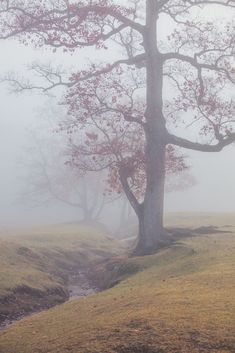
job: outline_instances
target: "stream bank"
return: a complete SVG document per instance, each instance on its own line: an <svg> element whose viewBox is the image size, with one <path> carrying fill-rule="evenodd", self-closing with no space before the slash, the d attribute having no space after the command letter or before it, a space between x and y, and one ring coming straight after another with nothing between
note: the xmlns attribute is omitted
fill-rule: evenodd
<svg viewBox="0 0 235 353"><path fill-rule="evenodd" d="M26 317L49 309L54 306L67 302L67 301L77 299L99 292L100 290L92 281L89 277L89 270L80 269L79 270L75 270L69 275L67 283L65 287L59 287L47 292L42 296L40 292L30 290L28 287L22 286L16 289L14 296L8 297L7 296L6 301L12 300L13 303L15 299L16 300L20 300L18 296L23 296L24 300L28 297L31 301L33 296L34 301L37 301L37 305L34 305L32 309L23 310L24 308L16 314L12 314L0 315L0 331L1 331L9 327L13 323Z"/></svg>

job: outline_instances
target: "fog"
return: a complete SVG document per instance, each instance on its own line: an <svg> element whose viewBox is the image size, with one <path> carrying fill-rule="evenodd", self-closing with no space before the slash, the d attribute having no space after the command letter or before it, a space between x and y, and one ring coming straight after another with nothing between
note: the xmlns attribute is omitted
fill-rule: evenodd
<svg viewBox="0 0 235 353"><path fill-rule="evenodd" d="M25 204L20 197L26 185L22 177L22 172L25 167L24 160L27 154L25 150L29 144L28 137L28 131L38 125L38 110L46 103L47 98L35 93L17 95L10 93L7 84L0 84L0 91L1 102L0 109L0 139L1 143L0 154L1 167L0 202L0 227L4 229L19 226L55 223L60 222L69 222L77 219L77 209L56 202L30 207L30 203ZM234 185L235 175L235 168L234 147L230 146L220 153L206 153L186 151L191 167L191 173L197 181L195 185L183 191L166 194L165 212L186 211L235 212L235 189ZM4 75L9 71L21 72L24 76L26 65L40 58L40 62L47 62L60 63L63 54L53 54L49 51L35 50L25 47L13 41L4 42L0 41L0 76ZM66 64L70 65L76 61L74 57L66 54Z"/></svg>

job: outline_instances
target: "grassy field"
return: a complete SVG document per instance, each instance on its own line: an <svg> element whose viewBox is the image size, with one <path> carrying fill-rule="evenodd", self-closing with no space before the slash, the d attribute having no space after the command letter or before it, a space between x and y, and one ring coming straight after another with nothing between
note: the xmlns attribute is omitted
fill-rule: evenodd
<svg viewBox="0 0 235 353"><path fill-rule="evenodd" d="M124 279L121 283L110 289L95 295L85 298L68 302L42 313L31 316L15 324L0 335L0 353L7 353L190 353L235 353L235 240L234 215L211 215L197 216L181 214L171 216L168 221L168 225L192 228L215 225L223 227L221 231L213 234L185 236L169 248L165 249L154 255L129 259L123 257L122 262L114 268L115 277Z"/></svg>
<svg viewBox="0 0 235 353"><path fill-rule="evenodd" d="M167 227L175 227L190 228L194 229L200 227L214 226L224 230L228 230L231 228L235 227L235 213L208 213L204 212L200 213L187 213L179 212L177 213L170 213L166 214L165 221Z"/></svg>
<svg viewBox="0 0 235 353"><path fill-rule="evenodd" d="M53 305L62 302L67 299L68 295L66 288L66 283L69 273L75 269L86 266L96 260L100 260L107 257L113 256L123 250L117 242L109 237L102 229L85 226L63 225L57 227L49 227L45 228L28 230L24 232L12 234L0 234L0 319L10 315L14 315Z"/></svg>

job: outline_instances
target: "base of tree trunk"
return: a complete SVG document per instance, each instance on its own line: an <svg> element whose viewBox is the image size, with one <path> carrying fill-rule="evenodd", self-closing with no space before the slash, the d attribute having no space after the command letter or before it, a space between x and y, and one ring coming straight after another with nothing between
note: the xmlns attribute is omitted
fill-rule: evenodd
<svg viewBox="0 0 235 353"><path fill-rule="evenodd" d="M135 247L132 252L132 256L141 256L150 255L155 253L159 250L166 247L170 246L173 242L173 238L172 236L167 230L163 229L160 235L158 234L150 246L146 246L146 241L143 239L139 238Z"/></svg>

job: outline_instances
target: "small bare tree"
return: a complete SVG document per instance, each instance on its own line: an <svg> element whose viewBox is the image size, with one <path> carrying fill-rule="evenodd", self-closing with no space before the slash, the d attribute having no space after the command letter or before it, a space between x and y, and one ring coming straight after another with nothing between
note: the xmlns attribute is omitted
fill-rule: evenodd
<svg viewBox="0 0 235 353"><path fill-rule="evenodd" d="M52 138L58 136L39 137L36 132L31 132L31 147L26 150L29 157L24 169L24 177L26 186L21 198L26 202L34 205L41 206L54 201L58 201L76 209L78 213L77 219L86 223L91 223L99 221L101 214L105 206L112 200L104 193L104 185L103 181L104 177L102 174L89 174L83 175L75 168L71 168L66 165L66 156L62 153L64 146L63 138L59 141Z"/></svg>

